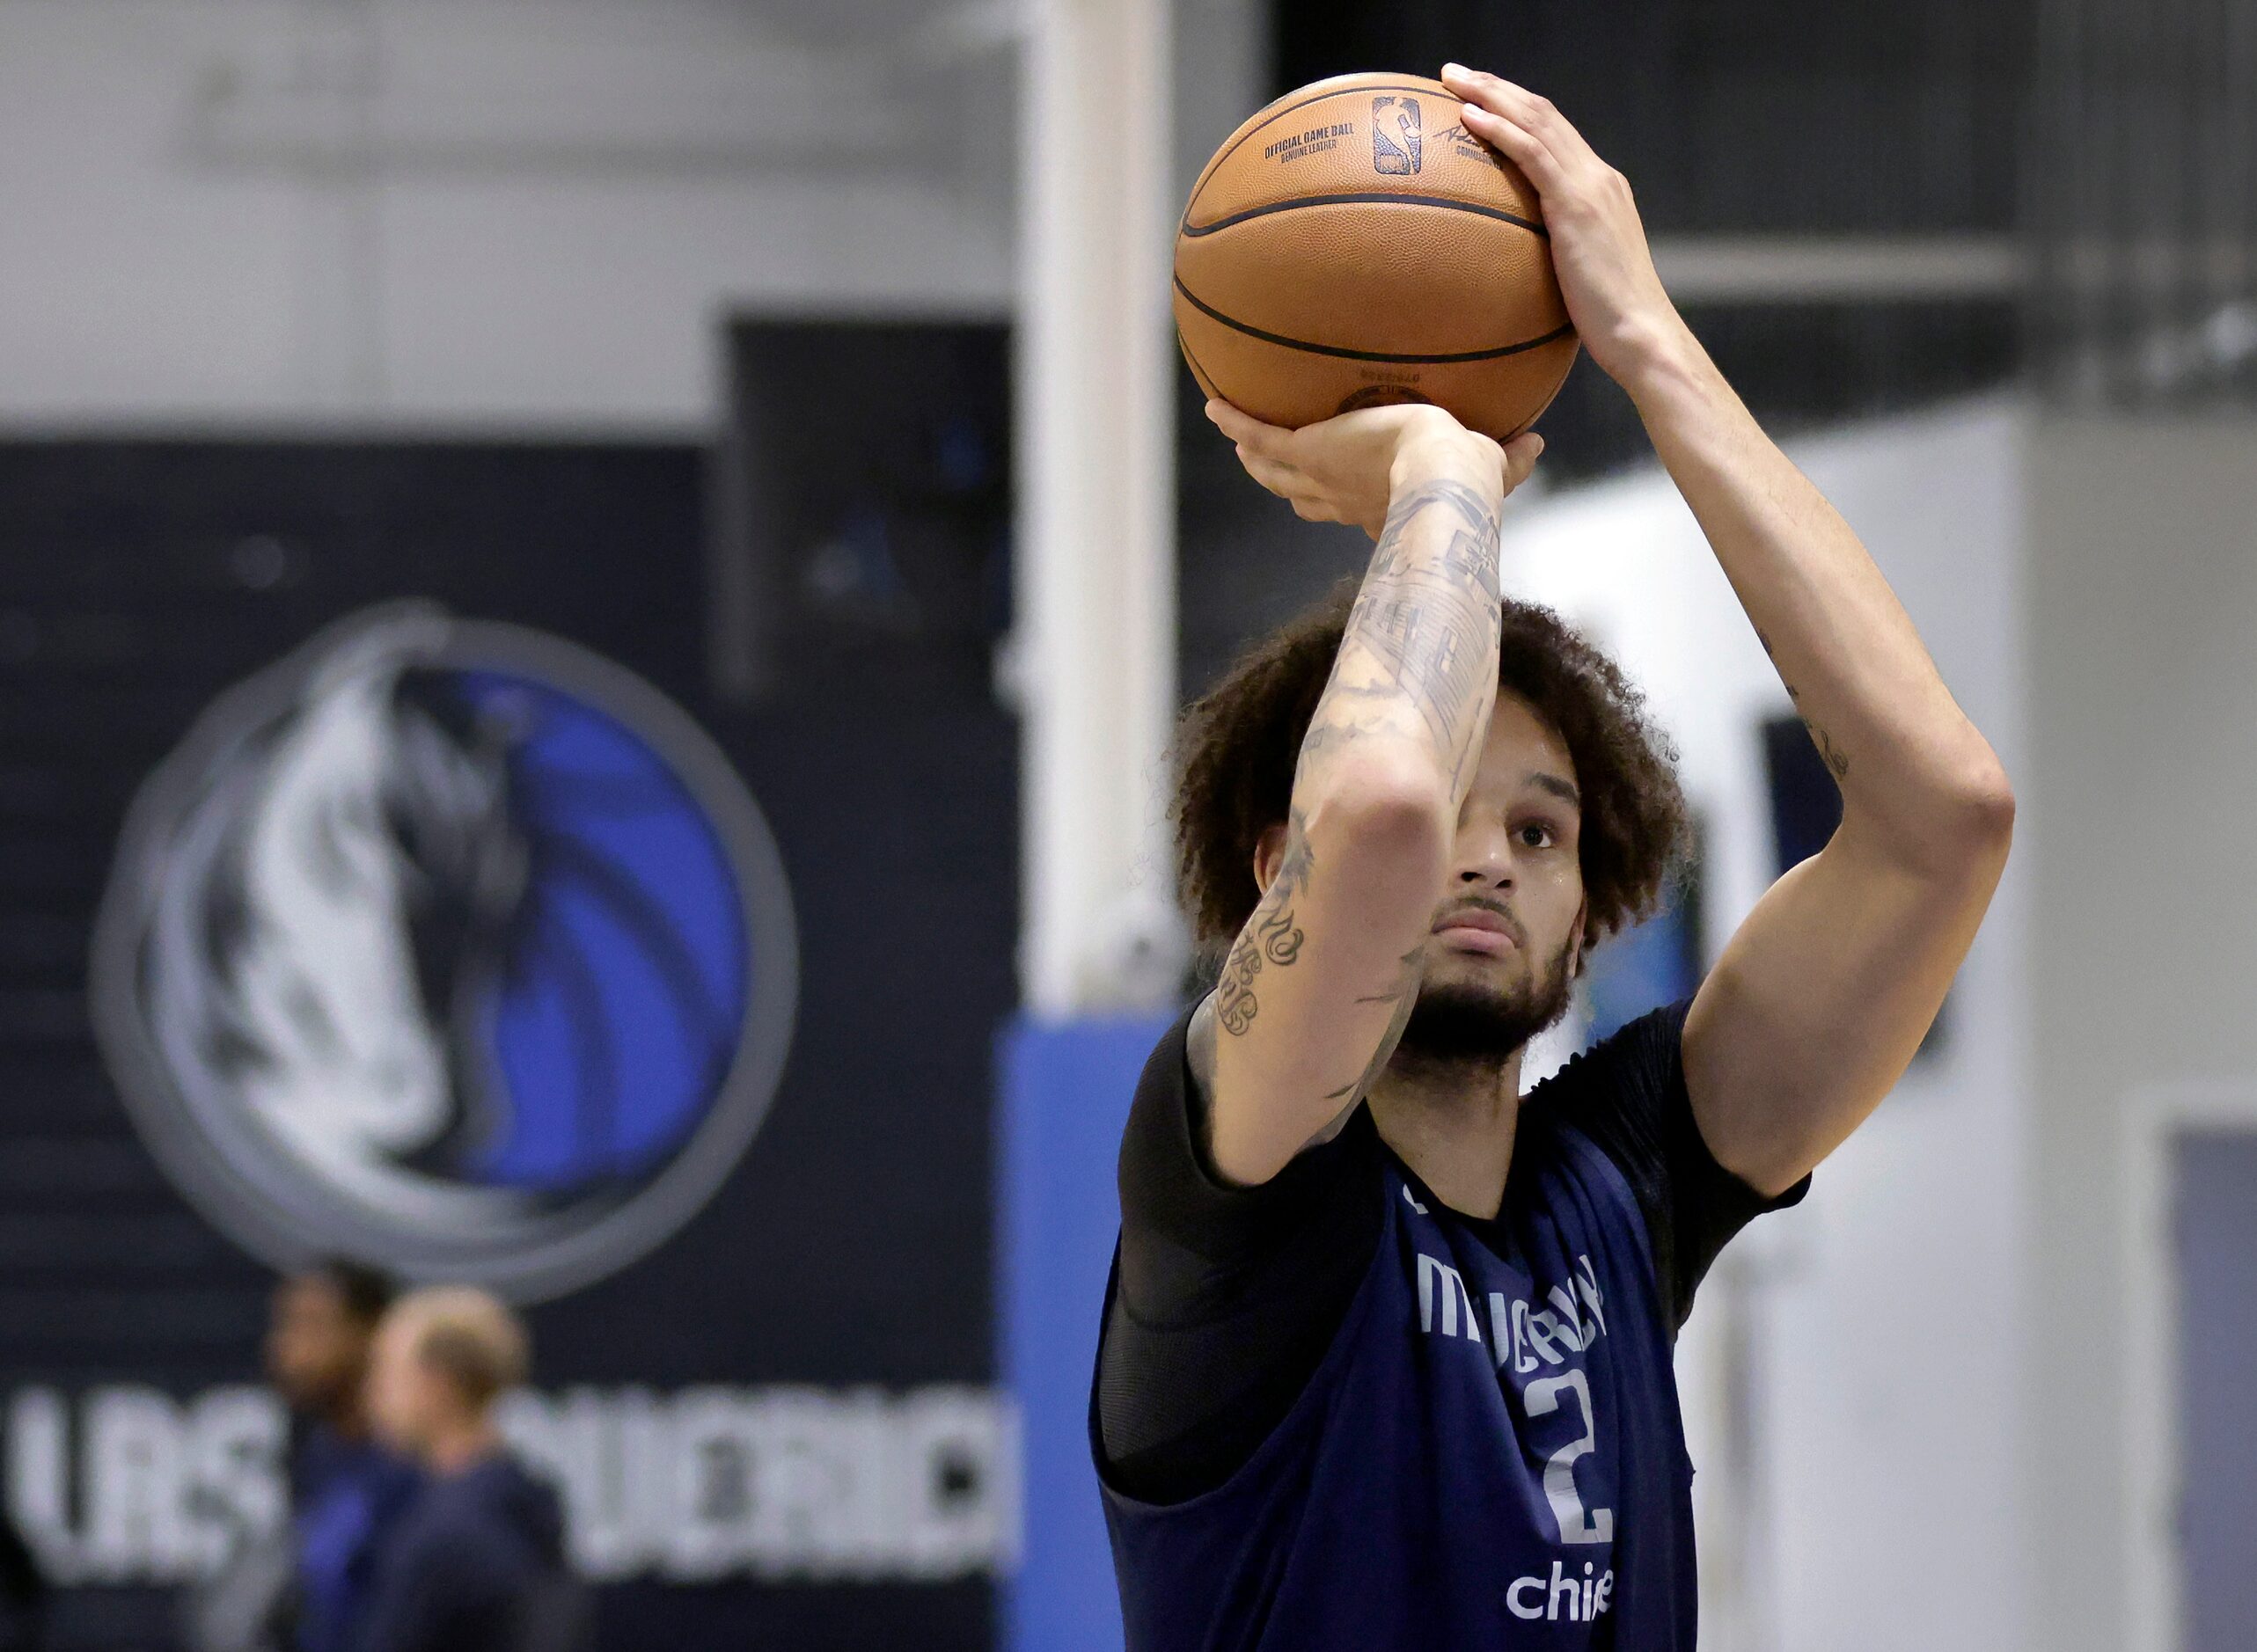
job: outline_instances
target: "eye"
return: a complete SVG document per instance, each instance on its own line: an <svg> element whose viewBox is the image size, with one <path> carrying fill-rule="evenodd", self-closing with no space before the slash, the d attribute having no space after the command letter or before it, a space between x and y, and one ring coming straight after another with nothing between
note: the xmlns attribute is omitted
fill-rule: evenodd
<svg viewBox="0 0 2257 1652"><path fill-rule="evenodd" d="M1525 848L1538 849L1550 847L1557 840L1557 835L1548 822L1538 821L1526 822L1517 830L1516 836Z"/></svg>

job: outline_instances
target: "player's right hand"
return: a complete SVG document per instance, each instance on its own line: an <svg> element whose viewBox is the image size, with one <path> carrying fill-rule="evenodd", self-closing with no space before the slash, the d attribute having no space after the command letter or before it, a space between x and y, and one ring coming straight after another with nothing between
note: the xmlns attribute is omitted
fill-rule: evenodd
<svg viewBox="0 0 2257 1652"><path fill-rule="evenodd" d="M1245 470L1264 488L1287 501L1303 520L1352 523L1376 539L1383 530L1392 497L1403 486L1446 477L1502 498L1528 479L1543 449L1542 437L1526 434L1504 445L1466 428L1444 409L1423 403L1361 408L1294 430L1267 425L1220 399L1209 401L1205 413L1235 443Z"/></svg>
<svg viewBox="0 0 2257 1652"><path fill-rule="evenodd" d="M1464 129L1493 146L1519 166L1540 194L1551 255L1566 308L1583 346L1597 365L1636 396L1644 374L1666 360L1687 330L1661 283L1630 186L1621 173L1605 163L1575 127L1547 99L1501 77L1448 64L1441 77L1452 92L1466 101L1462 114Z"/></svg>

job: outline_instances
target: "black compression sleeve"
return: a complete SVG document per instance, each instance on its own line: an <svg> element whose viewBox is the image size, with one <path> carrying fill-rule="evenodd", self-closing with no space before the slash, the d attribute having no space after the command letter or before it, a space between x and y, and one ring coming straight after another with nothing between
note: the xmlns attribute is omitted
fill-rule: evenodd
<svg viewBox="0 0 2257 1652"><path fill-rule="evenodd" d="M1150 1502L1177 1502L1220 1485L1244 1463L1288 1411L1322 1358L1375 1254L1384 1219L1381 1202L1382 1150L1367 1112L1360 1107L1334 1140L1304 1151L1267 1184L1241 1188L1220 1180L1207 1152L1205 1101L1185 1057L1188 1013L1159 1042L1140 1080L1123 1141L1118 1173L1123 1217L1117 1285L1100 1345L1096 1410L1108 1478L1121 1492Z"/></svg>

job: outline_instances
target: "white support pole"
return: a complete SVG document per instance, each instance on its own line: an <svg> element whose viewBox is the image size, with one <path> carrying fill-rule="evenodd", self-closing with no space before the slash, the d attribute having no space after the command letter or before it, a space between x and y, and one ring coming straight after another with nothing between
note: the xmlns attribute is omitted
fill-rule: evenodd
<svg viewBox="0 0 2257 1652"><path fill-rule="evenodd" d="M1022 983L1028 1008L1044 1017L1152 1007L1173 985L1176 930L1168 900L1162 786L1176 669L1172 355L1167 285L1173 216L1168 0L1028 0L1021 128L1020 278L1016 360L1017 594L1016 676L1023 722Z"/></svg>

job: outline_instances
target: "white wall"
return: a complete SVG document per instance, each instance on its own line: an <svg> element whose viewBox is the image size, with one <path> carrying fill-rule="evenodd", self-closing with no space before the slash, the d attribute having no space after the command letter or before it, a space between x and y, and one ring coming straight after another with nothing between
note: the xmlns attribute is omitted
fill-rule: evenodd
<svg viewBox="0 0 2257 1652"><path fill-rule="evenodd" d="M0 0L0 421L19 426L387 420L445 425L676 428L705 423L717 400L716 318L730 306L1004 313L1011 283L1012 83L1008 54L973 29L907 29L890 38L812 47L780 39L755 6L722 0Z"/></svg>
<svg viewBox="0 0 2257 1652"><path fill-rule="evenodd" d="M2019 855L1953 994L1950 1038L1822 1169L1804 1207L1756 1225L1720 1263L1680 1347L1703 1527L1706 1643L1728 1651L1854 1652L2029 1645L2031 1524L2020 1456L2027 1370L2024 1319L2029 1096L2025 949L2026 866ZM1543 501L1522 509L1508 536L1508 586L1557 606L1621 658L1680 744L1688 788L1710 830L1709 932L1719 941L1767 885L1775 864L1756 725L1790 707L1690 515L1659 471ZM2021 698L2022 420L2005 406L1975 406L1788 445L1860 533L1916 621L1956 695L2019 778L2028 768ZM1737 1358L1758 1412L1752 1430L1735 1429L1722 1371Z"/></svg>
<svg viewBox="0 0 2257 1652"><path fill-rule="evenodd" d="M2038 1289L2031 1495L2040 1520L2040 1644L2056 1652L2155 1652L2133 1640L2126 1601L2139 1548L2131 1521L2168 1522L2170 1509L2127 1507L2127 1455L2136 1441L2169 1437L2153 1419L2176 1398L2129 1384L2121 1110L2136 1087L2189 1080L2257 1082L2257 894L2250 871L2257 801L2257 421L2047 422L2030 442L2033 786L2026 791L2034 968L2037 1207L2031 1255Z"/></svg>
<svg viewBox="0 0 2257 1652"><path fill-rule="evenodd" d="M26 428L305 423L682 431L709 422L721 390L715 321L731 309L1003 316L1012 300L1017 68L1009 9L971 0L859 0L846 8L782 0L0 0L0 426ZM1263 11L1256 0L1176 0L1177 169L1186 179L1263 92Z"/></svg>

